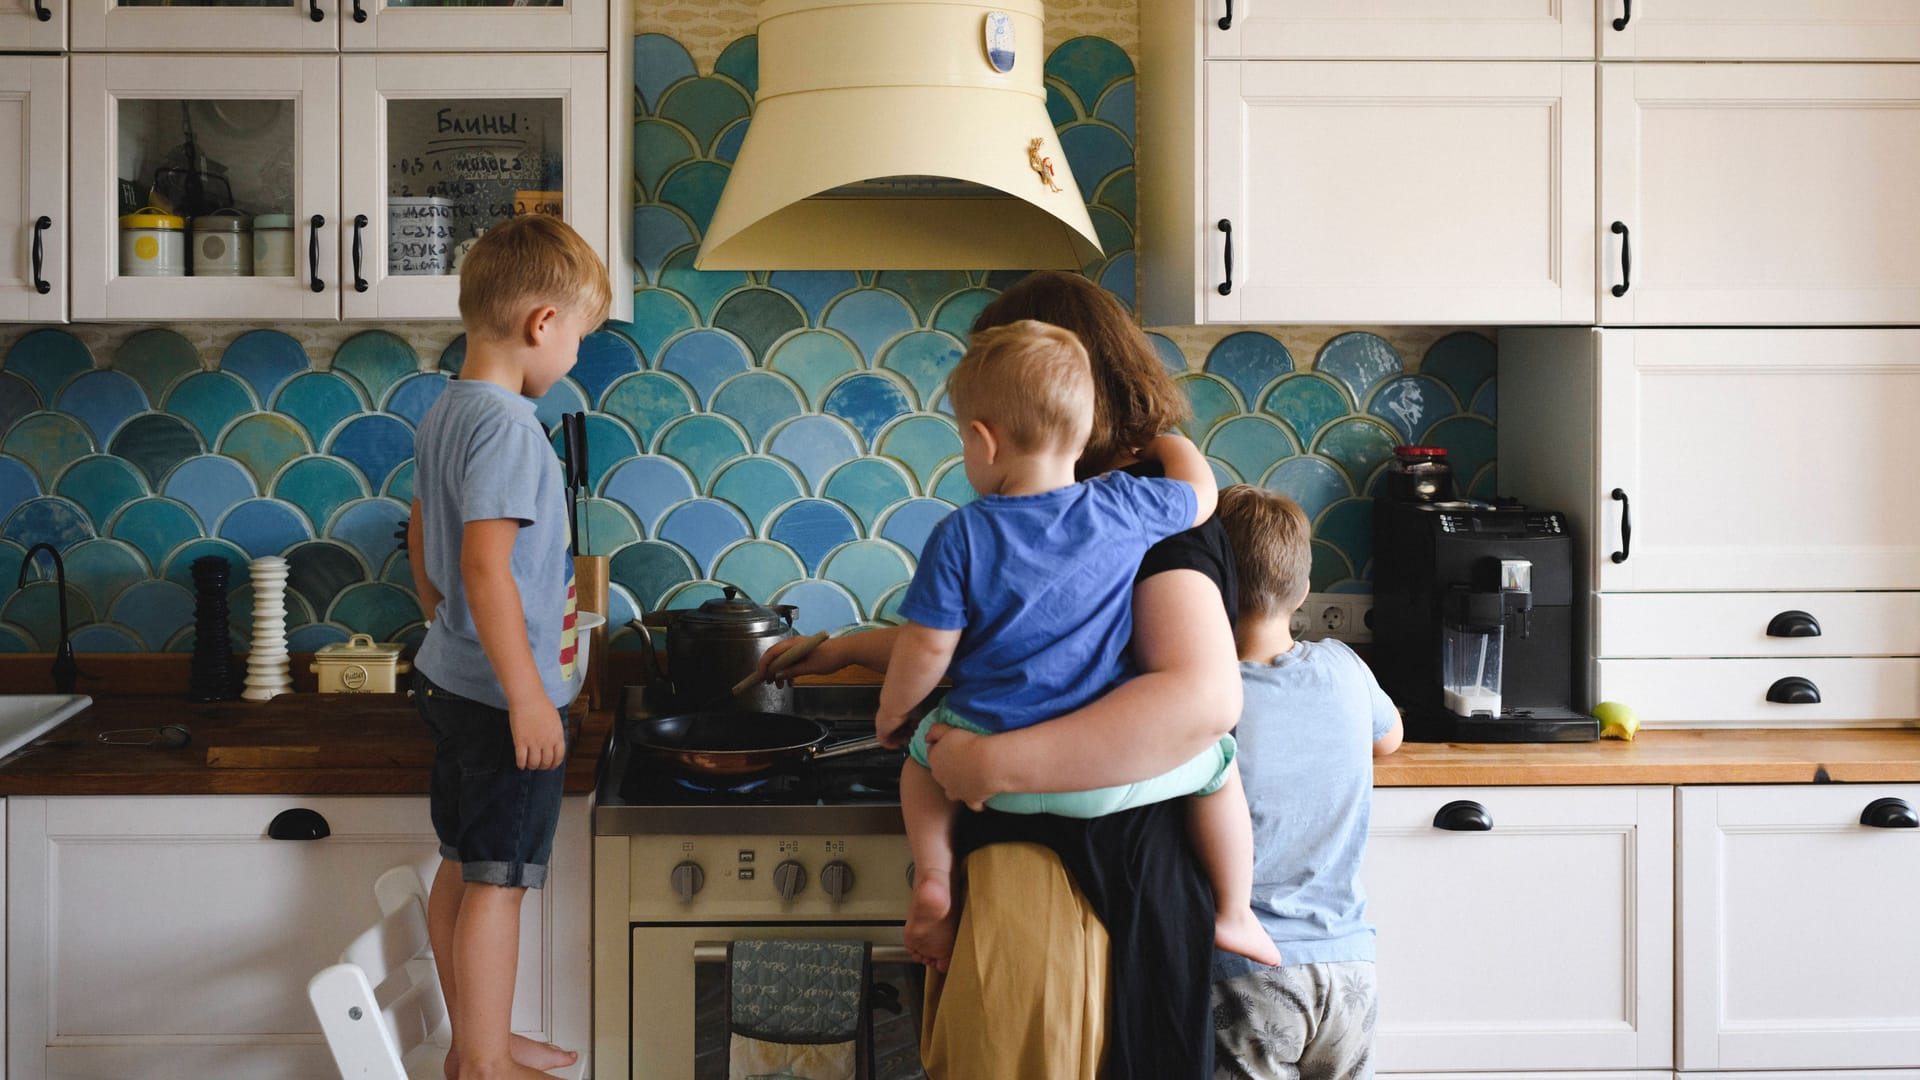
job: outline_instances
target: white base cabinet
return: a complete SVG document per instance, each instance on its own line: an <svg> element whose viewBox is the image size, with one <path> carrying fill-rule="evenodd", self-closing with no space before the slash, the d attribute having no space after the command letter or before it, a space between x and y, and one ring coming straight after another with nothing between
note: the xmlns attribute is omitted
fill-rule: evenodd
<svg viewBox="0 0 1920 1080"><path fill-rule="evenodd" d="M78 1075L139 1080L243 1076L260 1080L333 1080L337 1075L306 996L305 983L378 917L372 882L390 866L412 862L429 882L438 862L425 799L416 797L175 796L7 799L7 1055L9 1080ZM523 910L514 1028L525 1035L587 1050L589 1033L589 830L587 798L568 798L560 820L549 887L528 891ZM303 806L327 821L331 836L309 841L269 839L267 829L277 814Z"/></svg>
<svg viewBox="0 0 1920 1080"><path fill-rule="evenodd" d="M1679 1067L1687 1070L1814 1068L1912 1068L1920 1065L1920 927L1911 916L1912 899L1920 893L1920 828L1871 827L1862 823L1862 813L1880 800L1902 799L1910 816L1920 807L1920 785L1846 785L1684 787L1679 790Z"/></svg>
<svg viewBox="0 0 1920 1080"><path fill-rule="evenodd" d="M1378 1071L1662 1068L1672 1064L1672 793L1667 787L1376 789L1363 880L1378 938L1379 1023L1374 1060ZM1436 823L1466 824L1477 813L1489 829L1457 832Z"/></svg>

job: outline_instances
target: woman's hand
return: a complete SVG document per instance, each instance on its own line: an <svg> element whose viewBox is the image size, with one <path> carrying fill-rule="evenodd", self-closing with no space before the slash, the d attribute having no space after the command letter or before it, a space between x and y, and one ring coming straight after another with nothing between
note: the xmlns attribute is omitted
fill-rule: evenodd
<svg viewBox="0 0 1920 1080"><path fill-rule="evenodd" d="M987 800L1007 790L996 778L989 738L944 724L933 724L926 733L928 765L936 780L952 800L963 803L976 812L981 810Z"/></svg>
<svg viewBox="0 0 1920 1080"><path fill-rule="evenodd" d="M784 639L773 644L759 659L756 675L760 682L771 681L782 687L790 686L797 676L828 674L847 666L849 661L841 657L844 647L844 640L830 638L821 642L807 655L775 675L770 674L774 661L806 639L797 637Z"/></svg>

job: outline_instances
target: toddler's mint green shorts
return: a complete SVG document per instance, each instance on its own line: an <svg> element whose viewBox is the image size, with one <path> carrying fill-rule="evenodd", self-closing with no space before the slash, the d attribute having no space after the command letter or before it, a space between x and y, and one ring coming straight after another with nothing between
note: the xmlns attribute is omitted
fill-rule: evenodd
<svg viewBox="0 0 1920 1080"><path fill-rule="evenodd" d="M1197 756L1166 774L1141 782L1083 791L1058 793L1004 793L988 800L986 806L1002 812L1020 814L1050 814L1072 818L1089 819L1185 796L1213 794L1225 784L1229 767L1235 758L1237 743L1229 734ZM942 704L930 712L920 723L908 746L913 760L924 767L927 763L926 731L936 722L981 735L992 734Z"/></svg>

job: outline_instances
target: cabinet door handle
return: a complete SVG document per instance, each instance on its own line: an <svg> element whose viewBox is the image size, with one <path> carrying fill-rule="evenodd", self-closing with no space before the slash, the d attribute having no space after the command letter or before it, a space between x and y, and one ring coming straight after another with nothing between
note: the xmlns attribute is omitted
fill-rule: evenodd
<svg viewBox="0 0 1920 1080"><path fill-rule="evenodd" d="M310 217L309 264L311 290L316 293L324 292L325 284L320 274L318 245L320 229L325 223L324 216L316 213Z"/></svg>
<svg viewBox="0 0 1920 1080"><path fill-rule="evenodd" d="M1614 221L1610 230L1613 234L1621 236L1621 282L1611 287L1611 294L1617 298L1624 296L1630 288L1631 255L1630 246L1630 233L1628 227L1622 221Z"/></svg>
<svg viewBox="0 0 1920 1080"><path fill-rule="evenodd" d="M369 284L362 274L362 231L369 223L368 215L358 214L353 219L352 259L354 278L354 291L362 293L368 291Z"/></svg>
<svg viewBox="0 0 1920 1080"><path fill-rule="evenodd" d="M34 11L39 22L46 22L50 21L52 17L52 13L45 5L44 0L34 0Z"/></svg>
<svg viewBox="0 0 1920 1080"><path fill-rule="evenodd" d="M1897 797L1884 797L1869 803L1860 816L1860 824L1877 828L1920 828L1920 818L1912 805Z"/></svg>
<svg viewBox="0 0 1920 1080"><path fill-rule="evenodd" d="M310 18L312 22L319 23L324 20L324 13L320 7L318 0L309 0Z"/></svg>
<svg viewBox="0 0 1920 1080"><path fill-rule="evenodd" d="M1617 31L1623 31L1631 20L1631 6L1632 0L1623 0L1623 15L1612 20L1612 28Z"/></svg>
<svg viewBox="0 0 1920 1080"><path fill-rule="evenodd" d="M1629 496L1621 488L1614 488L1611 493L1611 499L1622 503L1621 524L1622 549L1612 553L1610 557L1613 563L1618 564L1626 562L1630 556L1630 551L1632 527Z"/></svg>
<svg viewBox="0 0 1920 1080"><path fill-rule="evenodd" d="M1233 0L1225 0L1225 15L1217 21L1218 28L1223 31L1230 29L1233 19Z"/></svg>
<svg viewBox="0 0 1920 1080"><path fill-rule="evenodd" d="M1797 676L1788 676L1775 681L1769 688L1766 694L1766 700L1772 703L1796 705L1819 704L1822 699L1818 688L1811 680Z"/></svg>
<svg viewBox="0 0 1920 1080"><path fill-rule="evenodd" d="M1447 803L1436 813L1433 823L1435 828L1450 831L1491 831L1493 827L1491 816L1483 805L1469 800L1461 800Z"/></svg>
<svg viewBox="0 0 1920 1080"><path fill-rule="evenodd" d="M1789 638L1817 637L1822 635L1822 629L1816 618L1807 612L1799 610L1782 611L1771 619L1766 629L1766 635L1770 637Z"/></svg>
<svg viewBox="0 0 1920 1080"><path fill-rule="evenodd" d="M43 233L52 226L52 218L43 215L36 218L31 247L32 276L35 290L39 295L47 295L51 290L51 285L43 276L44 257L43 240Z"/></svg>
<svg viewBox="0 0 1920 1080"><path fill-rule="evenodd" d="M308 841L322 839L330 835L330 828L324 817L316 811L301 806L284 810L275 816L269 824L267 833L270 838L280 840Z"/></svg>
<svg viewBox="0 0 1920 1080"><path fill-rule="evenodd" d="M366 23L368 16L360 0L353 0L353 13L352 18L355 23Z"/></svg>
<svg viewBox="0 0 1920 1080"><path fill-rule="evenodd" d="M1224 256L1225 280L1217 286L1218 293L1223 296L1229 295L1232 290L1233 257L1232 238L1232 225L1230 219L1220 219L1217 224L1218 230L1224 234L1225 238Z"/></svg>

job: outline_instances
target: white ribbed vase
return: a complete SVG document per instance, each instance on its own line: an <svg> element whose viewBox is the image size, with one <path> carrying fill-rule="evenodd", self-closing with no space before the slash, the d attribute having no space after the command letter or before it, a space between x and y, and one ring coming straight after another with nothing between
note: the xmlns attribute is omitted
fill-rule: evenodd
<svg viewBox="0 0 1920 1080"><path fill-rule="evenodd" d="M253 701L264 701L291 690L291 676L285 629L285 592L289 566L284 558L270 556L253 560L250 569L253 598L253 632L247 660L247 673L242 698Z"/></svg>

